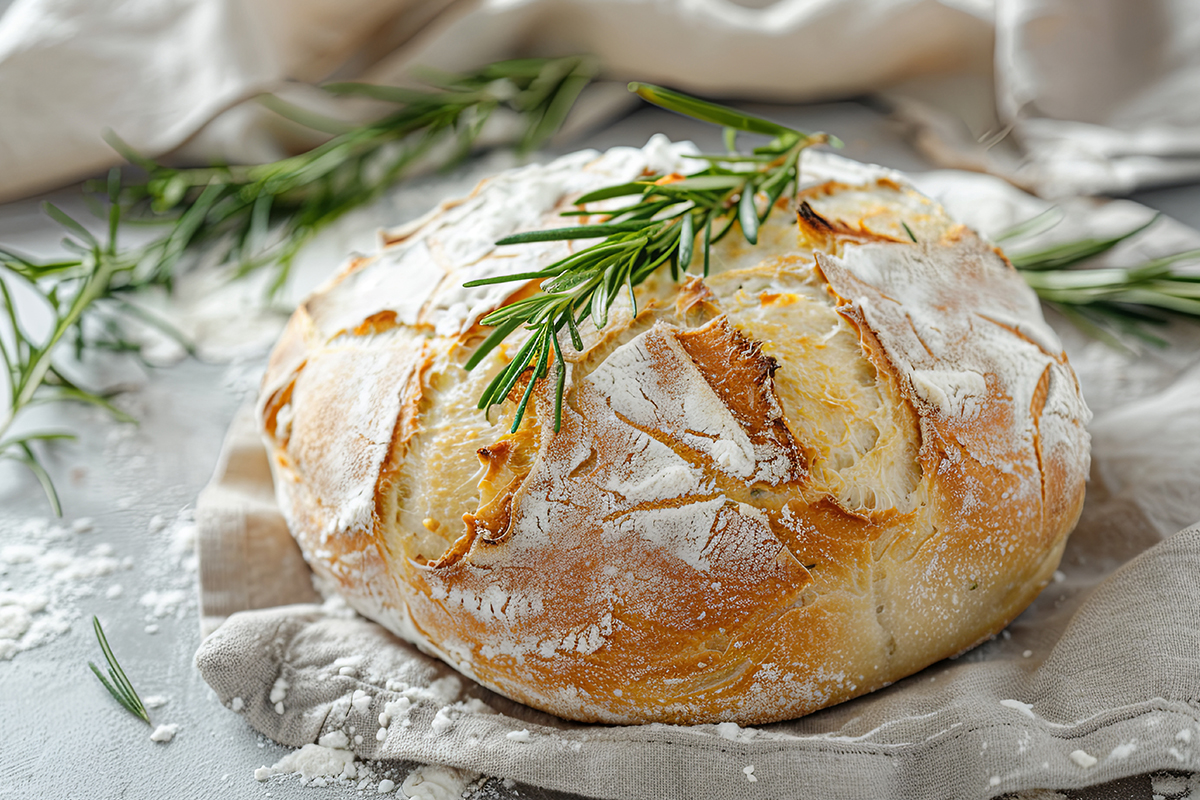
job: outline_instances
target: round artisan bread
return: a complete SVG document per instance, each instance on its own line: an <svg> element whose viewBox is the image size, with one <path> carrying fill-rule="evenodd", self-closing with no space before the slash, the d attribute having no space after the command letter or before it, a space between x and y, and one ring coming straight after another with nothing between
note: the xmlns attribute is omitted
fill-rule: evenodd
<svg viewBox="0 0 1200 800"><path fill-rule="evenodd" d="M617 723L767 722L801 715L879 688L994 635L1031 601L1051 577L1081 506L1089 461L1086 408L1061 346L1040 315L1038 300L1001 253L890 172L806 152L801 203L777 211L751 247L735 232L713 248L710 275L674 282L666 267L637 289L637 314L623 293L602 330L584 324L582 353L562 339L568 371L560 431L554 431L554 381L539 381L517 432L509 433L524 384L486 415L475 407L483 390L521 343L517 334L468 373L462 366L488 335L481 316L538 290L531 281L463 289L464 281L538 269L591 242L494 246L509 233L563 225L558 214L584 191L688 167L687 147L655 139L645 148L583 153L502 174L387 240L379 255L353 261L298 308L272 357L259 407L282 510L313 569L334 582L354 607L493 690L566 718Z"/></svg>

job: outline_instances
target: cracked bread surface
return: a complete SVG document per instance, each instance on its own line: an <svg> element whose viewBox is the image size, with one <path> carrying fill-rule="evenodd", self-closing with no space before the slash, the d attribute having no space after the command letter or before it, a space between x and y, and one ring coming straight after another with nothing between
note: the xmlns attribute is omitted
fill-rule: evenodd
<svg viewBox="0 0 1200 800"><path fill-rule="evenodd" d="M479 318L537 290L523 282L463 289L469 279L536 270L587 244L558 242L498 248L491 243L513 232L557 226L575 196L602 186L687 168L689 147L655 139L644 148L580 154L502 174L387 239L378 255L354 260L298 308L272 357L259 404L282 510L313 569L333 582L356 609L493 690L564 718L615 723L767 722L801 715L881 687L996 634L1049 582L1081 507L1088 462L1087 412L1073 374L1031 291L1001 253L890 172L819 153L806 153L799 211L777 210L752 247L734 232L713 248L711 274L675 282L664 269L637 288L636 309L623 294L602 329L583 324L584 350L562 344L568 371L561 429L554 432L553 387L540 381L518 430L509 433L523 385L484 415L476 398L522 342L505 342L470 373L461 368L487 334Z"/></svg>

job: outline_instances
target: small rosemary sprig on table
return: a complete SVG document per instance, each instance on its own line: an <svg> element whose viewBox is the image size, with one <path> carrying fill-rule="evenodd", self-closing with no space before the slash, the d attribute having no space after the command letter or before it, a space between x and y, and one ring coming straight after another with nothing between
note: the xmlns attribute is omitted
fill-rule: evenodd
<svg viewBox="0 0 1200 800"><path fill-rule="evenodd" d="M519 234L498 241L498 245L582 239L604 239L537 271L466 282L467 287L540 278L540 292L489 314L481 322L495 328L464 366L471 370L521 325L532 333L486 388L477 404L484 410L506 399L528 367L534 367L517 407L511 431L518 429L537 381L548 375L550 353L555 353L555 431L560 428L566 371L558 333L566 329L576 350L584 348L578 327L589 315L597 329L606 326L609 310L622 288L626 288L636 315L635 287L666 263L676 279L693 262L698 232L704 273L708 273L711 247L737 226L748 243L757 244L758 230L775 208L777 200L800 187L800 155L807 147L834 141L824 133L809 134L732 109L648 84L632 83L630 89L655 105L724 127L729 154L695 156L708 165L691 175L652 175L630 183L600 189L576 199L577 206L622 197L636 198L619 208L604 211L606 222ZM735 154L736 135L741 131L774 137L748 155ZM566 213L586 216L588 211Z"/></svg>
<svg viewBox="0 0 1200 800"><path fill-rule="evenodd" d="M151 722L146 708L112 652L98 618L93 615L93 627L108 666L108 679L95 664L89 661L88 665L106 689L122 707L149 725Z"/></svg>

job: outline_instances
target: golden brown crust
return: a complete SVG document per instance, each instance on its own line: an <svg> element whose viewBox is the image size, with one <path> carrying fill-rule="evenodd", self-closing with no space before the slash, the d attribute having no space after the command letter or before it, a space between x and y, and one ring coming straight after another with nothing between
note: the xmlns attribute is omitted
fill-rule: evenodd
<svg viewBox="0 0 1200 800"><path fill-rule="evenodd" d="M1087 464L1086 410L1071 371L1031 292L999 252L891 175L829 180L805 190L797 219L764 225L758 249L730 237L714 252L712 276L675 285L665 273L639 287L638 316L619 302L602 331L584 325L584 352L565 348L570 375L560 431L553 430L553 389L539 382L522 425L512 434L513 399L482 414L472 404L513 349L505 345L470 374L460 368L482 337L481 314L537 287L526 282L489 295L456 289L474 275L527 271L563 255L560 244L501 254L485 242L522 228L549 227L563 195L638 176L652 155L615 151L600 159L496 180L393 240L383 256L354 264L298 309L270 363L260 407L282 508L314 569L335 580L354 606L495 690L544 710L581 720L758 723L796 716L878 688L996 633L1049 581L1080 507ZM405 291L398 266L435 271L421 292ZM514 207L534 210L491 230L483 210ZM832 176L852 169L830 159Z"/></svg>

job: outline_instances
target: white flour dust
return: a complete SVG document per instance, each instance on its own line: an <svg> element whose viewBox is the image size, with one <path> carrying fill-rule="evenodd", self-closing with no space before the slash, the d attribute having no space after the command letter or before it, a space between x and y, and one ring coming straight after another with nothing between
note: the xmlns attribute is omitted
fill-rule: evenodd
<svg viewBox="0 0 1200 800"><path fill-rule="evenodd" d="M308 744L286 755L273 765L260 767L253 772L254 779L264 783L276 778L283 780L297 780L303 787L320 788L336 785L356 789L359 794L395 794L412 800L460 800L468 787L482 778L478 773L435 765L420 766L407 775L398 786L395 778L381 777L379 773L386 768L379 764L370 765L358 760L350 748L350 739L343 731L334 731L321 737L317 743Z"/></svg>
<svg viewBox="0 0 1200 800"><path fill-rule="evenodd" d="M69 631L74 623L94 612L104 620L114 605L131 606L146 619L145 633L157 633L157 620L184 617L195 605L192 588L196 569L195 544L196 531L190 509L184 508L171 521L158 515L148 522L150 533L164 540L159 558L137 562L132 554L122 553L104 540L104 526L88 518L53 520L40 517L17 519L0 517L0 661L12 660L23 652L48 644ZM127 587L140 587L142 592L127 592Z"/></svg>

